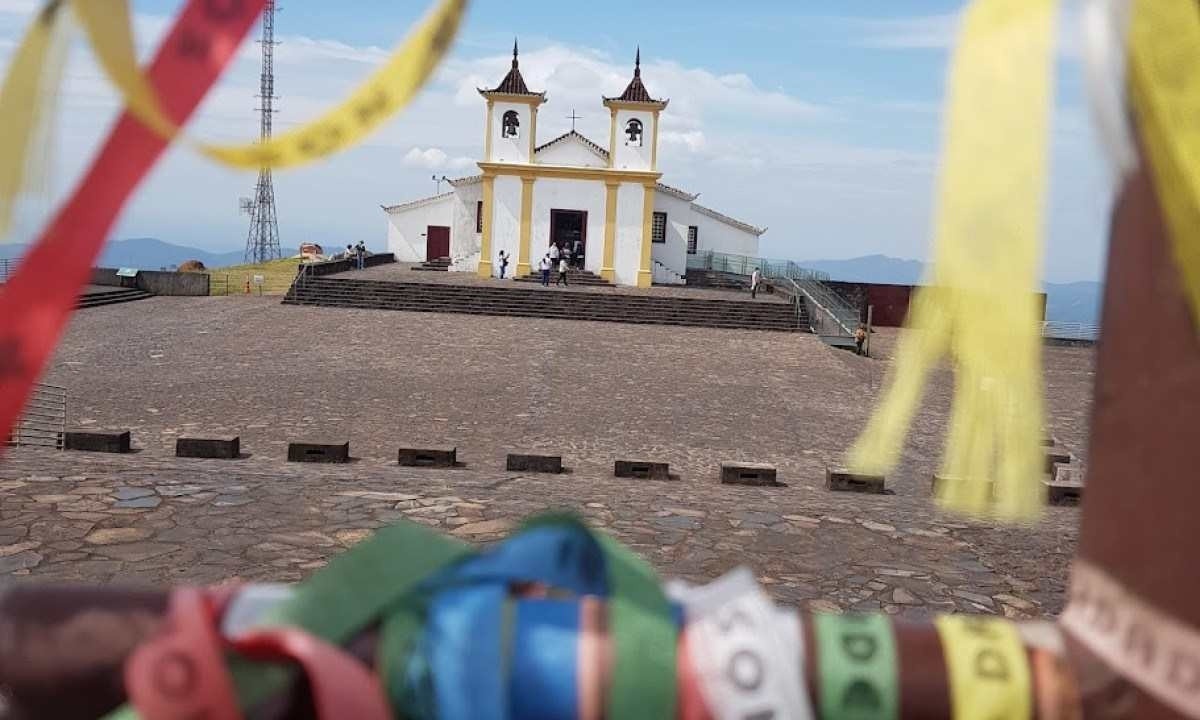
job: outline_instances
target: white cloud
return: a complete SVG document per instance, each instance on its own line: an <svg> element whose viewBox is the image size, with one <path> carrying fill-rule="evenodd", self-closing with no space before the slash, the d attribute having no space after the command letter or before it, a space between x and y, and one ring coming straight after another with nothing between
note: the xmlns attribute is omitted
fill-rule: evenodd
<svg viewBox="0 0 1200 720"><path fill-rule="evenodd" d="M461 169L475 165L475 160L469 157L458 157L450 158L447 153L439 148L433 147L425 149L414 147L403 157L403 164L410 167L420 167L431 170L447 168L452 169Z"/></svg>
<svg viewBox="0 0 1200 720"><path fill-rule="evenodd" d="M957 38L960 13L951 13L922 16L879 19L868 19L858 20L860 35L855 44L864 47L902 49L945 49L953 47Z"/></svg>
<svg viewBox="0 0 1200 720"><path fill-rule="evenodd" d="M39 3L35 0L0 0L0 14L12 14L24 16L28 16L35 12L39 7Z"/></svg>
<svg viewBox="0 0 1200 720"><path fill-rule="evenodd" d="M704 148L706 142L704 132L697 130L683 132L671 131L660 131L660 143L664 145L680 145L685 147L692 152L696 152Z"/></svg>
<svg viewBox="0 0 1200 720"><path fill-rule="evenodd" d="M962 12L951 13L889 18L866 18L849 20L855 35L854 46L883 49L916 49L949 50L957 45ZM1057 40L1056 51L1061 59L1077 60L1080 55L1081 9L1080 3L1085 0L1066 0L1059 7L1056 20Z"/></svg>

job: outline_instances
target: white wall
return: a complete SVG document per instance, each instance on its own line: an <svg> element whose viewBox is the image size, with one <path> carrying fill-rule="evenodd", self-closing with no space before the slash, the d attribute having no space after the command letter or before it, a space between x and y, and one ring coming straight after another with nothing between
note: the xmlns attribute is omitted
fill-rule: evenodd
<svg viewBox="0 0 1200 720"><path fill-rule="evenodd" d="M616 129L614 155L614 167L620 169L651 170L652 151L654 139L654 114L648 111L620 108L616 114ZM635 118L641 120L643 127L642 145L631 145L625 132L628 121Z"/></svg>
<svg viewBox="0 0 1200 720"><path fill-rule="evenodd" d="M688 227L692 225L699 225L696 221L697 214L693 210L690 203L656 189L654 211L667 213L666 244L652 243L652 260L661 263L669 270L681 276L686 274L686 251Z"/></svg>
<svg viewBox="0 0 1200 720"><path fill-rule="evenodd" d="M529 162L530 134L533 130L531 106L523 103L495 102L493 107L490 132L492 140L492 156L490 160L494 162L517 163L525 163ZM509 110L516 111L520 122L518 138L503 138L503 115Z"/></svg>
<svg viewBox="0 0 1200 720"><path fill-rule="evenodd" d="M617 200L617 226L615 236L614 267L615 283L623 285L636 285L640 263L644 194L644 187L639 183L623 183L618 187Z"/></svg>
<svg viewBox="0 0 1200 720"><path fill-rule="evenodd" d="M540 164L593 167L607 167L607 162L585 146L578 139L570 138L537 152L534 160Z"/></svg>
<svg viewBox="0 0 1200 720"><path fill-rule="evenodd" d="M533 185L534 198L532 213L531 244L531 266L536 267L537 262L548 250L550 239L550 213L551 209L566 210L578 210L587 212L586 248L585 253L585 269L598 273L602 264L602 251L604 239L605 204L605 185L601 180L547 179L538 178Z"/></svg>
<svg viewBox="0 0 1200 720"><path fill-rule="evenodd" d="M735 227L699 212L694 212L695 224L699 227L698 242L698 252L711 251L755 257L759 257L759 237L753 233Z"/></svg>
<svg viewBox="0 0 1200 720"><path fill-rule="evenodd" d="M476 216L477 202L482 199L482 183L474 183L456 188L453 204L453 223L451 233L451 246L452 270L476 271L478 267L481 242L481 233L476 232Z"/></svg>
<svg viewBox="0 0 1200 720"><path fill-rule="evenodd" d="M492 239L490 252L494 275L498 276L498 268L495 263L501 249L512 257L509 267L510 272L516 272L521 200L521 180L515 176L497 176L494 181L492 219Z"/></svg>
<svg viewBox="0 0 1200 720"><path fill-rule="evenodd" d="M407 209L387 213L388 227L387 250L395 254L397 261L404 262L424 262L426 258L426 240L425 235L428 225L452 226L453 214L453 196L448 194L435 200ZM453 247L453 228L451 231Z"/></svg>

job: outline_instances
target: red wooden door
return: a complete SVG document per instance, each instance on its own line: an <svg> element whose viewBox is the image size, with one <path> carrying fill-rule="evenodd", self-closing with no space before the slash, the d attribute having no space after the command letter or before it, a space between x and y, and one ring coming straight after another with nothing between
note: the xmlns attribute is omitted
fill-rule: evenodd
<svg viewBox="0 0 1200 720"><path fill-rule="evenodd" d="M426 241L427 250L426 255L426 260L429 261L450 256L450 228L447 226L427 226Z"/></svg>

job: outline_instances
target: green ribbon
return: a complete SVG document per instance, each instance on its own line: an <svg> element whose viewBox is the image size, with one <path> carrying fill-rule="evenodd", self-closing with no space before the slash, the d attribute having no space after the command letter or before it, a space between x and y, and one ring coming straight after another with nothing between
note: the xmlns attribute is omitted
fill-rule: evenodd
<svg viewBox="0 0 1200 720"><path fill-rule="evenodd" d="M890 619L883 614L868 615L814 615L813 626L816 641L820 716L826 720L896 720L899 714L898 665L895 639Z"/></svg>
<svg viewBox="0 0 1200 720"><path fill-rule="evenodd" d="M473 553L470 547L412 523L403 523L383 529L339 557L298 587L292 598L269 611L261 626L295 626L334 645L343 645L375 621L382 625L376 654L387 694L395 708L421 701L404 684L403 667L424 624L426 600L414 591L428 575ZM609 588L609 628L615 659L606 715L610 717L655 720L674 717L676 705L675 683L677 631L668 602L651 567L607 536L594 533L575 517L554 515L535 518L525 528L552 525L576 527L597 541L604 556ZM241 708L253 708L284 689L296 670L277 664L253 662L231 655L228 661ZM108 720L137 720L136 711L126 705L108 716Z"/></svg>

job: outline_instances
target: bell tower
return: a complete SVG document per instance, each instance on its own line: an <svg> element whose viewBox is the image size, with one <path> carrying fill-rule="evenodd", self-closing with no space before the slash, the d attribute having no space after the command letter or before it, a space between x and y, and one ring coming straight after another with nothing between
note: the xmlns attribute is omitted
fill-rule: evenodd
<svg viewBox="0 0 1200 720"><path fill-rule="evenodd" d="M532 162L536 136L536 123L538 108L546 101L545 92L534 92L529 90L520 72L517 41L514 40L512 64L509 72L495 89L478 89L487 102L484 162L526 164Z"/></svg>
<svg viewBox="0 0 1200 720"><path fill-rule="evenodd" d="M657 171L657 152L659 115L667 106L670 101L653 99L641 79L640 46L637 51L633 78L621 96L603 98L604 104L610 111L611 117L609 155L609 166L615 169L649 171Z"/></svg>

